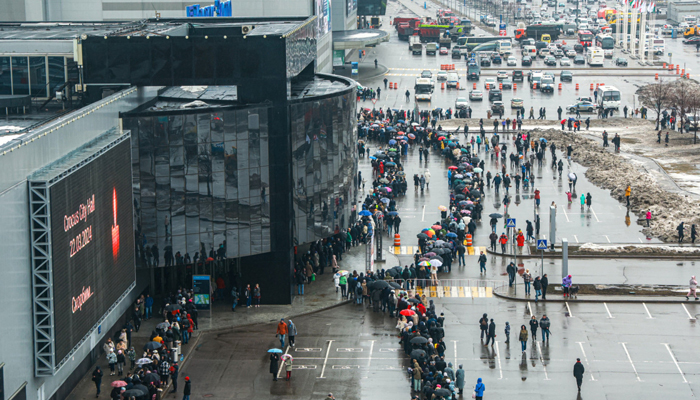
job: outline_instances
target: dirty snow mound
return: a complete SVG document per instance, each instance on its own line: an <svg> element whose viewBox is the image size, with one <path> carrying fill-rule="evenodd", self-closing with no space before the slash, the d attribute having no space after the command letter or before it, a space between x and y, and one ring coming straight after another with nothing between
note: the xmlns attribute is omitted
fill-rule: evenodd
<svg viewBox="0 0 700 400"><path fill-rule="evenodd" d="M629 253L638 254L661 255L685 255L700 254L700 248L694 247L655 246L631 245L613 245L607 246L590 243L586 243L579 247L579 252L615 254L625 254Z"/></svg>

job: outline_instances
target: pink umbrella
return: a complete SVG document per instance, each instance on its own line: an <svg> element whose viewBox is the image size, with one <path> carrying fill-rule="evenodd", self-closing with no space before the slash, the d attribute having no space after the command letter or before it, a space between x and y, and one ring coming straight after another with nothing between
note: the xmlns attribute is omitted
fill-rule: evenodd
<svg viewBox="0 0 700 400"><path fill-rule="evenodd" d="M112 387L123 387L127 386L127 383L125 381L117 380L118 381L113 381L111 384Z"/></svg>
<svg viewBox="0 0 700 400"><path fill-rule="evenodd" d="M385 187L386 191L390 193L391 191L392 193L392 189L389 187Z"/></svg>

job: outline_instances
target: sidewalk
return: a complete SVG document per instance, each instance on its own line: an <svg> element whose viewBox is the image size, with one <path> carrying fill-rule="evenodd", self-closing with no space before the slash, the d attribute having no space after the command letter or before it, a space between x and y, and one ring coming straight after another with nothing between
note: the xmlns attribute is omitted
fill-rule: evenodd
<svg viewBox="0 0 700 400"><path fill-rule="evenodd" d="M213 304L211 318L205 312L200 312L198 320L199 329L193 332L189 344L181 346L184 358L179 364L180 370L179 382L180 392L184 386L184 371L191 352L197 348L201 337L205 333L224 331L236 327L277 321L281 318L288 318L317 312L350 302L341 298L340 292L336 293L332 273L318 275L315 282L305 285L305 295L295 297L291 305L263 305L259 308L245 308L240 302L235 312L231 312L231 302L218 301ZM112 382L126 377L110 376L109 367L103 353L96 364L91 367L89 372L74 388L66 400L83 400L95 398L95 386L91 379L92 373L96 365L100 366L104 374L102 382L102 391L100 398L109 398ZM139 359L143 349L156 325L163 321L159 316L143 322L139 331L132 333L132 343ZM358 246L345 253L339 263L340 269L365 271L365 246ZM385 250L382 254L386 263L375 263L375 270L390 268L400 264L397 257ZM170 386L163 391L173 398L177 397L170 394ZM129 372L128 361L124 373ZM102 343L98 343L97 348L101 349Z"/></svg>
<svg viewBox="0 0 700 400"><path fill-rule="evenodd" d="M575 298L564 298L560 289L553 292L549 291L547 300L538 300L547 303L563 303L568 302L577 303L663 303L667 304L684 303L691 303L695 302L693 298L685 301L684 292L675 297L665 296L637 296L632 294L628 295L580 295ZM500 288L495 288L493 291L494 296L508 300L524 302L535 302L534 289L531 289L531 296L525 296L525 289L524 284L520 283L512 287L505 286Z"/></svg>

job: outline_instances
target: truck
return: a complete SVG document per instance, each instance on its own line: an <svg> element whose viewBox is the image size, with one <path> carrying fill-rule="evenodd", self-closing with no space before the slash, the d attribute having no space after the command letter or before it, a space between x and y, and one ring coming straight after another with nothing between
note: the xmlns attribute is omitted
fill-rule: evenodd
<svg viewBox="0 0 700 400"><path fill-rule="evenodd" d="M414 42L411 47L411 51L413 55L422 55L423 49L423 44L419 41L415 42Z"/></svg>
<svg viewBox="0 0 700 400"><path fill-rule="evenodd" d="M531 25L524 27L521 24L515 31L515 39L519 41L528 38L532 38L538 41L542 40L542 35L549 35L550 40L557 40L562 33L562 26L558 24L539 24L535 25Z"/></svg>
<svg viewBox="0 0 700 400"><path fill-rule="evenodd" d="M436 54L439 49L439 45L436 43L430 43L426 44L426 55L436 55Z"/></svg>
<svg viewBox="0 0 700 400"><path fill-rule="evenodd" d="M435 25L430 24L420 24L414 31L414 35L419 35L424 43L433 42L439 43L440 46L450 48L453 41L457 41L459 37L464 33L465 29L463 26Z"/></svg>
<svg viewBox="0 0 700 400"><path fill-rule="evenodd" d="M416 35L413 35L408 37L408 47L409 51L413 51L414 49L414 44L421 44L421 41L420 36ZM421 46L421 54L422 52L422 44Z"/></svg>
<svg viewBox="0 0 700 400"><path fill-rule="evenodd" d="M694 25L686 28L683 33L684 38L686 38L694 36L700 36L700 29L698 26Z"/></svg>
<svg viewBox="0 0 700 400"><path fill-rule="evenodd" d="M412 35L416 27L422 23L421 18L396 18L394 21L399 40L408 40L408 37ZM396 20L404 20L397 23L396 24Z"/></svg>
<svg viewBox="0 0 700 400"><path fill-rule="evenodd" d="M480 67L477 61L473 59L472 59L468 61L467 68L467 80L476 80L478 81L480 77Z"/></svg>

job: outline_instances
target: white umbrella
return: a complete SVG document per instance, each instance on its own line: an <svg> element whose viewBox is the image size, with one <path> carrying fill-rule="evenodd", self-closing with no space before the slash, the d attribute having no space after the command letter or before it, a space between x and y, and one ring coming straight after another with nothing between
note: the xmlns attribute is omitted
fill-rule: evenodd
<svg viewBox="0 0 700 400"><path fill-rule="evenodd" d="M430 260L430 264L434 266L439 267L443 265L443 264L440 260L436 259L432 259L434 260Z"/></svg>
<svg viewBox="0 0 700 400"><path fill-rule="evenodd" d="M576 179L576 175L572 172L568 174L568 177L572 180Z"/></svg>
<svg viewBox="0 0 700 400"><path fill-rule="evenodd" d="M149 364L153 362L153 360L149 358L142 358L136 361L136 365L142 366L140 365L145 365Z"/></svg>

